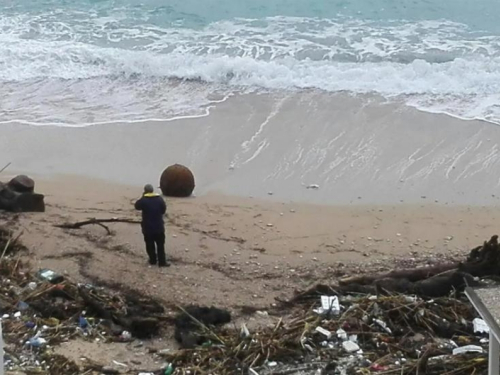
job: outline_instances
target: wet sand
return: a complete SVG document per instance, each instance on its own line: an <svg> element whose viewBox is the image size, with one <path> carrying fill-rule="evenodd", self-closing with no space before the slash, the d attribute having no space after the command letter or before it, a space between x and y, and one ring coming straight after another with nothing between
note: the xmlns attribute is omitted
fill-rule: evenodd
<svg viewBox="0 0 500 375"><path fill-rule="evenodd" d="M374 97L359 98L310 92L295 96L252 95L236 96L212 109L208 117L174 120L170 122L98 125L84 128L71 128L2 124L2 136L0 140L0 160L12 161L12 169L43 175L70 174L102 179L116 183L139 186L147 182L157 182L161 171L170 164L179 163L189 166L197 178L196 195L202 195L213 191L236 196L321 204L385 204L408 203L416 204L437 203L445 205L498 205L500 178L500 127L485 122L463 121L444 115L434 115L396 104L387 104ZM317 184L320 189L306 187Z"/></svg>

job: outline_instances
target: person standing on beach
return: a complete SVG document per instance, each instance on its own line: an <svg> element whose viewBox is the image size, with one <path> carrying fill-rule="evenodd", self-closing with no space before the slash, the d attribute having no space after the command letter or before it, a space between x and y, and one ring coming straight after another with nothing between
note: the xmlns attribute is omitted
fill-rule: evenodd
<svg viewBox="0 0 500 375"><path fill-rule="evenodd" d="M166 204L162 197L154 192L153 185L147 184L144 188L143 196L135 203L135 209L142 211L142 220L141 224L147 253L149 257L149 262L152 266L157 264L160 267L167 267L171 265L166 261L165 248L165 234L164 221L163 217L166 212Z"/></svg>

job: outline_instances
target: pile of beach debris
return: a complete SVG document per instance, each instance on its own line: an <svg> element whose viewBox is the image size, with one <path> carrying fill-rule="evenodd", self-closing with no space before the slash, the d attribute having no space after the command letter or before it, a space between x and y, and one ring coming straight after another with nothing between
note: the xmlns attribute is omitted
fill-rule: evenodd
<svg viewBox="0 0 500 375"><path fill-rule="evenodd" d="M99 340L103 342L120 341L126 342L136 338L143 339L160 334L160 319L164 314L164 307L154 300L126 291L114 292L91 285L77 284L47 268L34 273L20 260L22 252L26 250L11 231L0 227L0 248L1 252L0 265L0 315L2 323L5 355L5 368L12 370L21 370L28 373L43 373L56 375L84 373L90 369L81 369L74 363L54 354L51 349L54 345L78 337L88 340ZM98 374L100 369L94 368Z"/></svg>
<svg viewBox="0 0 500 375"><path fill-rule="evenodd" d="M123 373L138 374L130 369L110 370L89 362L83 367L53 352L53 346L76 337L104 342L123 341L160 335L165 324L175 323L175 336L181 346L181 350L158 350L155 355L169 365L148 374L215 374L220 375L319 374L445 374L465 375L486 373L487 364L488 328L462 294L465 285L493 283L500 272L500 247L497 236L472 250L465 262L351 278L327 285L318 285L278 304L264 313L275 322L250 331L244 323L241 327L230 327L231 315L225 310L197 306L179 307L179 316L168 319L163 306L151 299L126 290L115 292L92 285L78 284L48 269L32 273L20 259L24 248L12 232L0 227L0 313L2 317L6 368L31 373L61 375L66 374Z"/></svg>
<svg viewBox="0 0 500 375"><path fill-rule="evenodd" d="M454 374L478 374L485 370L487 365L487 328L475 313L471 305L466 300L444 297L427 300L414 296L399 295L387 296L366 295L362 296L322 296L310 309L302 304L295 306L287 318L280 318L275 326L252 332L242 326L240 333L230 329L212 330L206 327L200 331L207 342L195 350L186 349L164 356L177 370L177 374L201 374L206 373L229 374L357 374L361 373L400 374L442 374L452 370Z"/></svg>
<svg viewBox="0 0 500 375"><path fill-rule="evenodd" d="M197 320L198 335L203 344L195 349L185 349L164 355L165 359L172 363L176 374L290 374L436 374L452 373L457 375L486 374L487 363L488 328L462 293L466 285L483 285L495 282L485 277L499 276L500 247L496 235L481 246L473 249L464 263L442 265L346 279L332 286L317 285L266 313L275 317L276 325L251 332L243 325L240 330L210 327Z"/></svg>
<svg viewBox="0 0 500 375"><path fill-rule="evenodd" d="M4 183L0 182L0 210L4 210L14 212L44 212L45 210L44 195L35 193L35 184L34 180L27 176L23 175L19 175L10 180L8 183Z"/></svg>

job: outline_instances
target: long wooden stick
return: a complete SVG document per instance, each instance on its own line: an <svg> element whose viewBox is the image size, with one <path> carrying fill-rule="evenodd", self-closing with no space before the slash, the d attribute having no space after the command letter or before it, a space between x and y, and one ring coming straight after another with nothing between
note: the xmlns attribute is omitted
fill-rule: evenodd
<svg viewBox="0 0 500 375"><path fill-rule="evenodd" d="M11 164L11 162L10 162L4 166L0 171L0 173L1 173L8 168Z"/></svg>
<svg viewBox="0 0 500 375"><path fill-rule="evenodd" d="M67 229L79 229L84 226L89 225L98 225L106 229L107 233L111 235L111 232L107 226L102 223L120 223L139 224L142 222L134 219L124 218L119 218L99 219L93 218L88 220L72 223L68 223L55 225L55 227Z"/></svg>

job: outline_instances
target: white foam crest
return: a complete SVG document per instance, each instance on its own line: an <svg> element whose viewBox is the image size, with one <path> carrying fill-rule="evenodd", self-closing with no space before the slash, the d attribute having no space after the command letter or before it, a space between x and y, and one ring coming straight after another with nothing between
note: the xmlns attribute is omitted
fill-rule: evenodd
<svg viewBox="0 0 500 375"><path fill-rule="evenodd" d="M49 54L43 58L33 60L33 55L23 53L17 62L24 60L24 69L19 70L19 66L12 57L2 62L4 68L0 73L0 80L20 84L7 97L3 96L5 111L27 102L27 98L33 98L33 104L40 100L45 104L57 100L81 102L76 108L83 112L91 108L111 120L123 115L123 108L128 108L128 115L134 117L146 112L168 117L175 114L188 112L208 103L207 97L211 91L223 91L232 86L234 91L243 88L288 89L315 88L332 92L345 91L364 94L377 93L386 96L409 96L410 101L420 108L439 106L454 113L460 108L460 115L469 116L473 113L465 108L482 108L483 115L493 119L499 114L494 101L500 89L500 58L456 59L450 62L433 64L418 59L407 65L389 62L375 63L343 63L300 61L290 58L268 62L247 57L207 56L174 53L170 54L156 54L146 51L117 51L110 49L96 49L85 46L77 51L74 46L60 47L58 54ZM192 92L192 85L179 84L176 89L184 92L166 91L162 93L162 86L168 78L199 81L203 89ZM201 82L215 84L210 86Z"/></svg>
<svg viewBox="0 0 500 375"><path fill-rule="evenodd" d="M129 80L104 78L67 81L47 79L17 83L4 83L1 91L0 123L17 122L44 125L84 126L104 123L171 120L177 118L189 118L207 115L210 107L226 99L230 94L214 92L213 88L206 84L193 82L188 85L163 79L155 80Z"/></svg>
<svg viewBox="0 0 500 375"><path fill-rule="evenodd" d="M328 91L352 91L360 93L374 92L386 95L413 94L494 94L500 91L500 57L496 58L478 56L474 58L457 58L452 61L438 64L417 59L407 64L388 62L343 63L327 61L299 61L291 57L267 61L246 57L219 55L200 55L188 53L159 54L148 51L134 51L97 47L85 44L54 42L49 45L32 40L20 43L2 44L0 51L0 79L7 82L51 78L68 80L104 77L111 80L123 76L122 84L137 77L170 78L205 81L210 83L229 84L236 86L253 86L273 89L316 88Z"/></svg>
<svg viewBox="0 0 500 375"><path fill-rule="evenodd" d="M438 21L405 22L397 21L382 25L374 22L342 18L336 20L288 17L272 17L261 20L241 19L217 22L199 30L175 27L163 28L147 24L133 24L125 17L103 17L75 14L71 17L53 12L35 16L22 15L6 17L0 15L0 30L5 34L25 39L34 39L44 41L71 41L109 47L129 48L165 53L179 52L204 55L221 54L232 56L250 57L261 60L270 60L293 56L296 60L369 62L378 61L411 62L415 57L432 62L450 61L455 57L473 55L500 56L500 37L472 32L464 25L444 20Z"/></svg>
<svg viewBox="0 0 500 375"><path fill-rule="evenodd" d="M0 45L1 117L7 121L15 119L44 123L93 123L101 121L137 120L148 117L159 118L200 115L212 101L214 93L219 96L244 89L318 89L332 92L345 91L361 94L375 93L388 97L402 98L411 105L424 110L450 114L463 118L480 118L495 122L500 118L500 110L497 105L500 91L500 37L473 34L464 25L443 21L432 21L404 24L395 22L384 26L355 20L342 21L279 17L262 20L238 20L214 23L201 30L175 28L165 29L148 25L126 25L125 19L105 17L78 17L70 23L60 14L52 13L47 15L6 17L0 15ZM172 78L196 82L174 82Z"/></svg>

